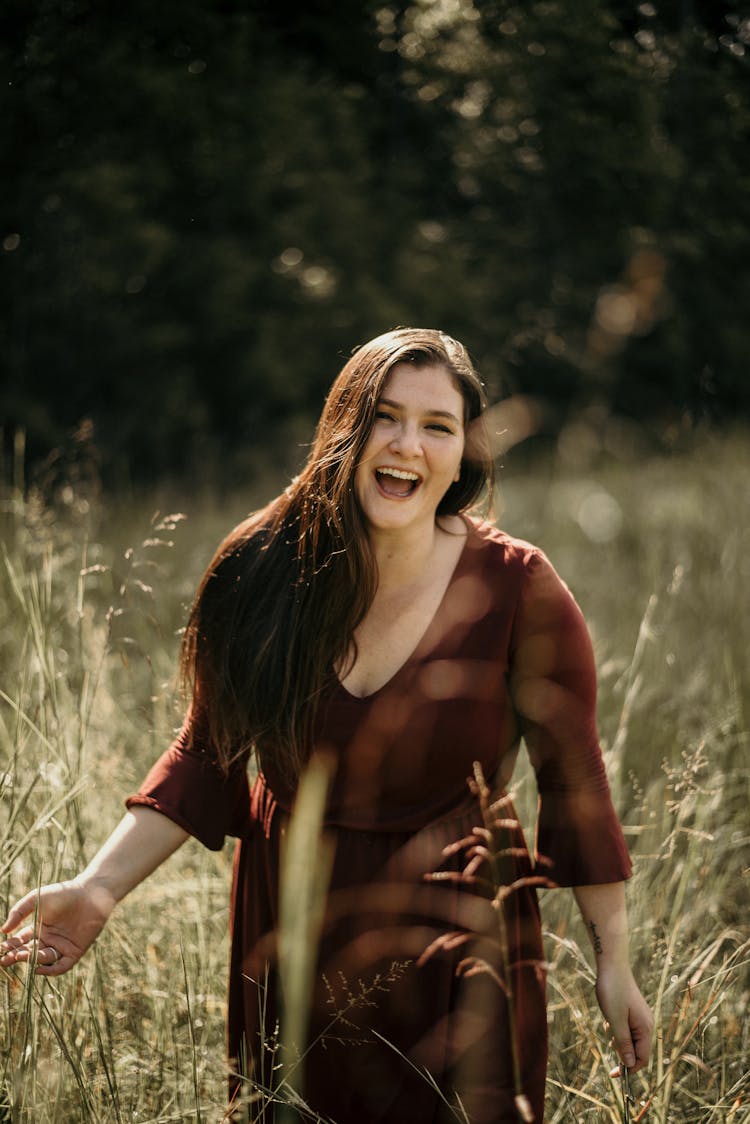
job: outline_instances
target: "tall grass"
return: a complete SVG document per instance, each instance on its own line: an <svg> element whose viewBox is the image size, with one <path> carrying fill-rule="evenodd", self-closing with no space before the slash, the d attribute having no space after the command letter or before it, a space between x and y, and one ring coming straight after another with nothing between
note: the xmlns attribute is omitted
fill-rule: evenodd
<svg viewBox="0 0 750 1124"><path fill-rule="evenodd" d="M572 468L553 462L504 473L502 526L543 546L573 588L591 626L600 670L600 725L610 777L636 865L628 892L635 971L656 1012L657 1038L651 1070L631 1079L630 1118L664 1124L750 1121L750 999L747 654L750 647L750 528L745 484L750 477L750 446L742 435L709 440L675 457ZM214 496L181 501L189 518L152 514L164 502L103 500L83 483L59 483L53 494L8 486L3 497L0 638L0 907L33 885L74 874L116 823L126 796L169 740L180 716L172 681L179 632L193 587L218 538L262 495L216 503ZM215 1121L225 1113L224 1032L230 849L215 855L190 842L118 909L96 946L73 973L53 981L33 977L23 968L0 972L0 1122ZM626 1120L620 1084L608 1076L615 1061L595 1000L586 936L566 893L545 890L542 899L550 973L551 1057L547 1122ZM528 770L515 781L517 802L531 831L535 798Z"/></svg>

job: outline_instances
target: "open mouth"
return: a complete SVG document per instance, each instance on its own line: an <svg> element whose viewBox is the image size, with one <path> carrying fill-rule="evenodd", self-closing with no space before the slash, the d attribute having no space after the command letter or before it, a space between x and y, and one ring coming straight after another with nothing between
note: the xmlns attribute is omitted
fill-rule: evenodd
<svg viewBox="0 0 750 1124"><path fill-rule="evenodd" d="M386 466L375 468L375 477L380 490L386 495L397 498L406 498L413 494L421 483L421 479L417 473Z"/></svg>

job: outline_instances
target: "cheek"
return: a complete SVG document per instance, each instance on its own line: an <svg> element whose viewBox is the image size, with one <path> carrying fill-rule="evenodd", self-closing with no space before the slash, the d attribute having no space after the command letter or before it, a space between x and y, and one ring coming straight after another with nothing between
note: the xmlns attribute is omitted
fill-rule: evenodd
<svg viewBox="0 0 750 1124"><path fill-rule="evenodd" d="M461 474L462 458L462 454L455 453L449 456L445 456L441 465L439 474L445 491L454 483L457 482Z"/></svg>
<svg viewBox="0 0 750 1124"><path fill-rule="evenodd" d="M365 467L361 462L356 469L354 474L353 481L354 491L356 495L360 495L367 476Z"/></svg>
<svg viewBox="0 0 750 1124"><path fill-rule="evenodd" d="M382 445L382 440L379 439L377 432L373 429L370 433L359 458L358 465L358 471L372 461L377 452L378 447Z"/></svg>
<svg viewBox="0 0 750 1124"><path fill-rule="evenodd" d="M353 489L356 496L361 499L370 481L372 473L372 468L377 450L371 449L369 441L363 450L353 476Z"/></svg>

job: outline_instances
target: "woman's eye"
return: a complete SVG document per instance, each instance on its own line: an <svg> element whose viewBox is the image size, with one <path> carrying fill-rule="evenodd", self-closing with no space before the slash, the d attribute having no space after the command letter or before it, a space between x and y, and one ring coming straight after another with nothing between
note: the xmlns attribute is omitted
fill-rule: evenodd
<svg viewBox="0 0 750 1124"><path fill-rule="evenodd" d="M385 411L381 410L377 410L375 413L376 420L381 420L392 421L394 420L393 416Z"/></svg>
<svg viewBox="0 0 750 1124"><path fill-rule="evenodd" d="M443 433L451 434L453 432L450 427L439 423L429 423L427 428Z"/></svg>

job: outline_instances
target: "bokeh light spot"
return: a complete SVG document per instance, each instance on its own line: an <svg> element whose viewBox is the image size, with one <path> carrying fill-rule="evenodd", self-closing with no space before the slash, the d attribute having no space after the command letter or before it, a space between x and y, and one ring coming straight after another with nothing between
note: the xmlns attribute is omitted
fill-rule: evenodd
<svg viewBox="0 0 750 1124"><path fill-rule="evenodd" d="M579 525L588 538L594 542L601 543L608 542L616 538L622 528L623 522L623 515L621 507L611 495L602 489L591 492L581 501L576 514L576 518Z"/></svg>

